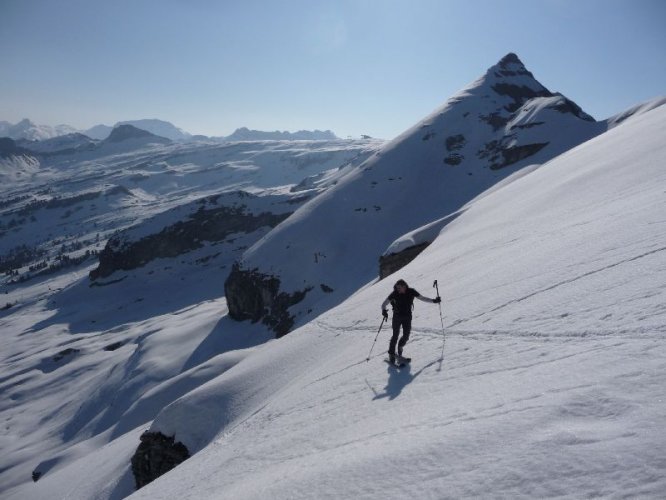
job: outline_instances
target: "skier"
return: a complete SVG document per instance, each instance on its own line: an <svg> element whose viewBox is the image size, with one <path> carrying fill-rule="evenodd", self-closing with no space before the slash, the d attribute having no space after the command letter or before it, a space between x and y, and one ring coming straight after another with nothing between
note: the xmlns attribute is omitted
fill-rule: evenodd
<svg viewBox="0 0 666 500"><path fill-rule="evenodd" d="M393 291L382 304L381 308L384 319L388 319L388 314L387 307L389 303L392 305L393 311L392 325L393 333L389 346L388 354L390 363L395 365L396 361L395 347L397 342L398 347L397 354L397 358L400 363L405 363L412 359L402 357L403 349L410 336L413 304L414 298L430 303L440 303L441 299L439 296L433 299L425 297L415 290L409 287L405 281L401 279L395 283ZM398 343L398 339L401 325L402 327L402 336Z"/></svg>

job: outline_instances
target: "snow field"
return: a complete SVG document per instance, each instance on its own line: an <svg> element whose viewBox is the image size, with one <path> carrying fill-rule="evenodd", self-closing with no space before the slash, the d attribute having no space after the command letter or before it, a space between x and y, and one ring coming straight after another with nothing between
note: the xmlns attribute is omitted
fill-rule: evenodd
<svg viewBox="0 0 666 500"><path fill-rule="evenodd" d="M206 419L207 425L220 425L217 437L197 455L135 494L133 498L307 498L316 497L400 498L404 493L425 498L497 497L659 497L666 485L662 423L666 414L662 387L666 384L665 301L666 266L663 257L664 175L661 171L666 150L662 141L666 111L658 109L611 131L472 204L464 214L444 228L436 242L398 274L424 295L433 297L432 278L438 278L442 295L446 340L442 338L438 307L417 302L414 333L407 351L415 360L400 372L381 362L389 333L381 333L370 363L364 361L380 321L379 306L393 284L393 276L365 288L346 302L279 341L269 343L221 377L208 383L209 393L201 399L201 388L169 406L156 420L152 428L168 430L187 443L191 431L181 418L195 409L219 417ZM222 407L210 403L224 395L236 403Z"/></svg>

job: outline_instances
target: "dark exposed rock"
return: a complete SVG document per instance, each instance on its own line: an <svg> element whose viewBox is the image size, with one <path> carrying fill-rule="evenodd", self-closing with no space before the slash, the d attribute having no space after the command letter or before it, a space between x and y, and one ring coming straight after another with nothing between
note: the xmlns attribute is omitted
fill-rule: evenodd
<svg viewBox="0 0 666 500"><path fill-rule="evenodd" d="M335 290L325 284L320 284L320 288L321 288L323 292L327 293L331 293Z"/></svg>
<svg viewBox="0 0 666 500"><path fill-rule="evenodd" d="M459 165L464 159L464 156L460 154L456 153L451 153L444 159L444 163L453 166Z"/></svg>
<svg viewBox="0 0 666 500"><path fill-rule="evenodd" d="M35 471L32 472L32 478L33 482L36 482L41 478L42 474L41 472L35 470Z"/></svg>
<svg viewBox="0 0 666 500"><path fill-rule="evenodd" d="M261 273L256 270L242 270L238 264L234 264L231 272L225 283L225 295L227 299L230 317L238 321L249 320L253 322L261 321L275 332L278 338L288 333L294 325L294 318L288 313L288 308L302 301L311 288L291 293L280 292L280 280L273 276Z"/></svg>
<svg viewBox="0 0 666 500"><path fill-rule="evenodd" d="M466 143L465 137L461 133L456 135L450 136L446 138L446 147L448 151L457 151L463 148Z"/></svg>
<svg viewBox="0 0 666 500"><path fill-rule="evenodd" d="M510 130L517 129L527 129L544 124L544 122L533 122L529 123L517 125L510 126Z"/></svg>
<svg viewBox="0 0 666 500"><path fill-rule="evenodd" d="M81 351L78 349L70 348L68 348L64 350L57 353L52 359L56 362L61 360L66 357L71 356Z"/></svg>
<svg viewBox="0 0 666 500"><path fill-rule="evenodd" d="M497 65L497 73L501 76L513 76L524 75L533 78L533 74L527 70L522 62L515 53L509 53L501 59ZM510 70L510 65L514 66Z"/></svg>
<svg viewBox="0 0 666 500"><path fill-rule="evenodd" d="M521 146L516 146L507 148L501 150L502 159L503 159L501 163L491 165L491 169L496 170L510 165L535 154L549 144L547 143L537 143Z"/></svg>
<svg viewBox="0 0 666 500"><path fill-rule="evenodd" d="M112 351L116 350L124 345L124 342L120 341L108 345L103 348L106 351Z"/></svg>
<svg viewBox="0 0 666 500"><path fill-rule="evenodd" d="M509 122L510 118L502 116L496 112L488 115L480 115L479 118L493 127L493 130L496 131L503 127Z"/></svg>
<svg viewBox="0 0 666 500"><path fill-rule="evenodd" d="M496 140L492 140L484 145L483 149L480 150L477 154L480 159L488 159L491 163L495 163L500 157L501 145L500 141Z"/></svg>
<svg viewBox="0 0 666 500"><path fill-rule="evenodd" d="M405 266L419 255L426 248L430 245L430 241L409 247L399 252L379 257L379 270L380 280L392 274Z"/></svg>
<svg viewBox="0 0 666 500"><path fill-rule="evenodd" d="M526 86L522 86L514 84L500 82L492 86L492 89L497 93L511 98L514 101L504 108L511 113L517 110L528 100L537 97L550 97L554 95L551 92L544 88L538 91Z"/></svg>
<svg viewBox="0 0 666 500"><path fill-rule="evenodd" d="M112 237L99 256L99 267L90 272L91 280L107 277L117 270L131 270L142 266L154 259L174 257L189 251L202 247L204 241L213 242L221 241L234 233L250 233L262 227L275 227L292 213L275 214L268 212L253 214L245 211L245 207L241 205L232 207L222 206L210 209L200 209L184 221L179 221L156 234L152 234L126 245L121 244L118 236Z"/></svg>
<svg viewBox="0 0 666 500"><path fill-rule="evenodd" d="M172 469L190 457L187 447L179 442L175 442L174 436L168 437L159 432L144 432L140 438L141 442L131 460L131 467L135 480L136 488L139 489Z"/></svg>
<svg viewBox="0 0 666 500"><path fill-rule="evenodd" d="M493 140L485 145L483 149L477 153L480 159L487 159L489 163L489 167L493 170L497 170L506 167L535 154L549 144L547 143L538 143L519 146L505 146L506 140L502 141Z"/></svg>

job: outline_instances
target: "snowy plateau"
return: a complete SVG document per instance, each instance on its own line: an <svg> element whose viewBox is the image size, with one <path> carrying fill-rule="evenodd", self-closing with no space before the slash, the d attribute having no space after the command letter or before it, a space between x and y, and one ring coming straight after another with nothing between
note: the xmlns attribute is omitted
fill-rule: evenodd
<svg viewBox="0 0 666 500"><path fill-rule="evenodd" d="M0 497L15 499L196 499L429 498L662 498L666 489L666 152L666 99L658 98L597 122L574 102L540 84L515 55L510 53L428 116L393 140L309 140L175 141L124 123L103 140L88 140L74 133L29 144L0 139L0 327L3 343L0 368ZM415 302L412 336L404 349L413 361L401 370L384 363L391 327L382 321L380 306L399 277L430 299L441 293L441 305Z"/></svg>

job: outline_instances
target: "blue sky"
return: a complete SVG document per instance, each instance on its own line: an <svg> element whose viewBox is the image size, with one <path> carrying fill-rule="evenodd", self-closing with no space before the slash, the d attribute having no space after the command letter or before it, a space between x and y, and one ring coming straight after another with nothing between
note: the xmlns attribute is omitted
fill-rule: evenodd
<svg viewBox="0 0 666 500"><path fill-rule="evenodd" d="M342 137L364 134L386 138L394 137L445 102L448 97L478 77L508 52L515 52L543 85L572 99L597 119L605 118L632 105L666 93L666 2L659 0L291 0L276 1L244 0L0 0L0 120L15 122L25 117L43 125L65 123L81 128L139 118L163 118L194 134L227 135L240 126L264 130L331 129Z"/></svg>

